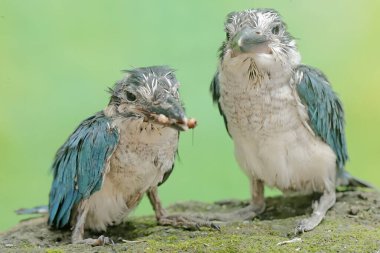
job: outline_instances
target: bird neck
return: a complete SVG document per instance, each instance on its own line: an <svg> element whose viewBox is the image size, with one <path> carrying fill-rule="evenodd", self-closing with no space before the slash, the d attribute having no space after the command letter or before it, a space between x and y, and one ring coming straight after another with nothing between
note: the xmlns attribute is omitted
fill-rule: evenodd
<svg viewBox="0 0 380 253"><path fill-rule="evenodd" d="M231 78L255 85L262 85L263 83L274 84L280 82L289 81L293 73L294 68L299 64L301 59L297 50L288 62L281 61L274 56L269 54L241 54L236 56L232 54L232 51L228 50L224 56L219 67L225 73Z"/></svg>
<svg viewBox="0 0 380 253"><path fill-rule="evenodd" d="M104 114L106 117L110 117L111 118L116 116L117 114L117 106L114 104L110 104L105 108L103 110Z"/></svg>
<svg viewBox="0 0 380 253"><path fill-rule="evenodd" d="M270 68L263 68L259 65L255 59L246 56L245 58L235 59L236 57L230 60L225 60L221 63L220 67L221 71L222 79L231 85L236 85L239 91L243 86L247 85L246 89L251 88L258 88L260 87L266 89L278 88L285 84L288 84L293 74L293 69L289 67L283 67L280 65L275 65Z"/></svg>
<svg viewBox="0 0 380 253"><path fill-rule="evenodd" d="M133 116L129 117L123 116L119 113L117 105L109 104L103 111L105 116L110 118L112 122L112 126L120 130L120 135L129 139L133 136L142 143L161 143L166 141L165 138L172 137L177 138L179 132L173 128L164 126L153 122L146 122L143 117L135 117Z"/></svg>

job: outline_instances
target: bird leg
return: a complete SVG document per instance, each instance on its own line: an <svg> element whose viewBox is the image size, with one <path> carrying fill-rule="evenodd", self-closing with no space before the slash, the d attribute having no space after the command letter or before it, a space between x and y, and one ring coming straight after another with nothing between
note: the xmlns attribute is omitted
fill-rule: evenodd
<svg viewBox="0 0 380 253"><path fill-rule="evenodd" d="M83 200L78 206L78 212L76 217L77 219L75 226L72 233L72 237L71 239L73 244L87 244L93 246L102 246L106 244L113 244L113 241L109 238L102 235L99 238L95 239L90 238L84 239L83 239L85 223L88 211L87 200Z"/></svg>
<svg viewBox="0 0 380 253"><path fill-rule="evenodd" d="M320 223L325 216L327 211L335 204L336 200L335 188L331 187L333 189L325 190L319 201L320 202L316 201L312 204L313 210L311 217L304 219L300 221L295 229L295 234L301 233L312 230L313 229Z"/></svg>
<svg viewBox="0 0 380 253"><path fill-rule="evenodd" d="M254 178L251 182L251 193L252 199L250 205L251 207L252 205L252 209L256 214L262 214L260 213L264 212L266 205L265 206L264 189L264 182L261 180Z"/></svg>
<svg viewBox="0 0 380 253"><path fill-rule="evenodd" d="M220 228L216 225L203 219L189 216L182 215L178 214L168 215L166 211L162 206L161 202L158 196L157 186L149 189L147 195L154 210L157 221L159 225L168 226L179 227L187 229L198 229L201 227L206 227L218 229Z"/></svg>
<svg viewBox="0 0 380 253"><path fill-rule="evenodd" d="M154 210L157 221L158 221L163 217L167 216L167 212L166 211L162 206L160 199L159 199L157 187L152 187L147 193L147 195Z"/></svg>

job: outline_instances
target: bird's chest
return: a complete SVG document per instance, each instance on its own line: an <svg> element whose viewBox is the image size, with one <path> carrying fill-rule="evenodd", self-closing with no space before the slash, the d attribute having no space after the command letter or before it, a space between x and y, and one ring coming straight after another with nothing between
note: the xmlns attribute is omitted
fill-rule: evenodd
<svg viewBox="0 0 380 253"><path fill-rule="evenodd" d="M145 123L139 125L131 125L119 127L120 131L120 140L118 146L113 155L110 162L110 170L107 176L107 180L110 180L115 188L129 196L142 194L151 187L157 185L162 179L165 173L172 169L178 144L178 132L173 129Z"/></svg>
<svg viewBox="0 0 380 253"><path fill-rule="evenodd" d="M240 166L248 176L262 179L267 185L277 187L282 190L290 190L301 189L305 191L322 190L327 178L334 178L335 168L335 156L330 147L314 136L310 130L306 127L308 118L306 109L299 101L298 97L292 87L290 78L279 78L275 80L264 78L262 82L253 84L247 79L231 74L224 76L223 72L219 77L220 81L220 103L227 120L228 128L235 145L235 156Z"/></svg>
<svg viewBox="0 0 380 253"><path fill-rule="evenodd" d="M164 128L160 126L148 124L140 121L131 121L121 120L113 123L120 131L119 138L119 143L110 160L110 165L107 169L101 189L90 197L88 203L89 212L86 221L86 227L96 230L105 230L107 225L118 224L134 208L138 205L144 194L150 187L155 186L162 180L165 173L172 169L178 144L178 131L170 128Z"/></svg>
<svg viewBox="0 0 380 253"><path fill-rule="evenodd" d="M261 138L274 133L285 131L294 128L297 123L294 119L296 119L298 114L296 101L293 90L289 84L289 79L285 78L280 78L277 80L272 80L267 77L256 83L251 82L249 78L227 77L220 75L221 91L220 103L223 111L227 119L229 132L233 136L242 136L253 135Z"/></svg>

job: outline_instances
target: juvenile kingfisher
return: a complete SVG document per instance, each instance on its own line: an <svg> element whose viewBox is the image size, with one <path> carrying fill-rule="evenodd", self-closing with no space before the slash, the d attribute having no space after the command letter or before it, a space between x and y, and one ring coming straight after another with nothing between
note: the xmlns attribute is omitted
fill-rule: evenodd
<svg viewBox="0 0 380 253"><path fill-rule="evenodd" d="M365 185L353 178L343 169L348 158L344 128L344 114L342 104L324 74L318 69L301 64L301 57L295 42L278 12L272 9L250 9L228 14L225 23L226 38L220 49L219 65L210 87L213 100L218 106L228 132L234 143L236 160L250 181L252 199L249 206L221 219L251 219L265 210L264 185L277 188L284 192L295 191L306 193L315 192L322 193L320 200L312 204L313 212L311 217L300 221L296 228L296 233L312 230L321 222L329 208L336 202L335 189L338 184Z"/></svg>
<svg viewBox="0 0 380 253"><path fill-rule="evenodd" d="M103 110L88 118L81 123L57 152L52 168L54 176L49 197L49 215L48 224L55 228L72 227L72 242L99 245L110 242L109 238L102 236L97 239L84 239L83 235L86 228L97 231L105 231L107 226L119 224L139 203L146 192L155 212L157 222L162 225L168 225L199 228L199 226L216 227L211 223L195 218L186 217L179 215L168 215L162 206L156 188L167 179L172 171L178 147L179 131L184 131L195 126L195 120L187 118L178 93L179 84L171 68L164 66L154 66L134 69L126 71L126 76L115 84L114 88L110 90L111 97L108 106Z"/></svg>

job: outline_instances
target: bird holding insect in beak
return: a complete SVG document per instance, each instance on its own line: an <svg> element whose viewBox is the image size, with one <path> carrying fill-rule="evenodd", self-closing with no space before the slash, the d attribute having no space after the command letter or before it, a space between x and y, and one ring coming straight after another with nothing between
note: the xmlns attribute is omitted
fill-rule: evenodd
<svg viewBox="0 0 380 253"><path fill-rule="evenodd" d="M127 75L110 90L111 96L108 106L102 111L95 114L82 122L58 151L52 167L54 177L49 197L49 225L56 228L73 226L72 243L86 243L94 245L99 245L110 242L109 238L102 236L97 239L83 239L84 228L103 232L107 226L120 223L139 203L146 192L154 209L158 224L188 227L217 227L210 223L198 219L175 215L168 215L162 207L156 188L165 181L173 170L178 144L179 132L195 127L195 120L187 118L178 93L179 84L171 68L163 66L154 66L126 71Z"/></svg>
<svg viewBox="0 0 380 253"><path fill-rule="evenodd" d="M220 49L219 65L210 87L214 103L218 104L219 110L224 119L227 130L234 143L236 160L250 180L252 201L249 206L227 216L220 216L215 219L251 219L265 210L264 185L277 188L283 191L316 192L323 193L318 201L314 203L312 216L300 221L296 228L297 233L312 230L321 222L329 208L335 204L335 189L338 184L367 185L353 178L343 169L348 157L344 129L344 114L341 101L337 97L324 74L315 68L301 64L301 57L294 39L289 33L280 15L273 9L251 9L240 12L233 12L228 15L225 24L226 38Z"/></svg>

